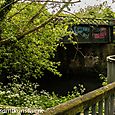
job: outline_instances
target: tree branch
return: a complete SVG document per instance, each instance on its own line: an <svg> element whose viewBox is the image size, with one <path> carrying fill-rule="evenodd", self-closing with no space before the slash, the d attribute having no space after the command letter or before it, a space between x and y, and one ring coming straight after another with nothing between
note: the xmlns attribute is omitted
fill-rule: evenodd
<svg viewBox="0 0 115 115"><path fill-rule="evenodd" d="M32 2L29 4L28 4L18 11L8 18L8 20L9 20L14 17L14 16L18 14L25 9L28 5L32 4Z"/></svg>
<svg viewBox="0 0 115 115"><path fill-rule="evenodd" d="M63 5L57 13L50 18L48 19L38 26L28 31L23 33L23 34L17 37L18 41L19 40L23 38L27 35L43 27L50 22L57 16L61 13L66 6L68 6L68 5L71 1L72 0L68 0L68 2Z"/></svg>
<svg viewBox="0 0 115 115"><path fill-rule="evenodd" d="M58 3L76 3L81 2L81 0L71 1L72 2L64 1L57 1L59 0L55 1L49 0L50 1L40 0L27 0L29 2L45 2ZM25 1L26 1L26 0L25 0Z"/></svg>
<svg viewBox="0 0 115 115"><path fill-rule="evenodd" d="M59 15L63 10L63 9L71 3L71 0L67 0L69 1L67 2L62 6L58 12L45 21L38 26L35 27L30 30L27 31L23 33L23 34L16 37L18 39L16 40L21 40L22 39L27 35L33 32L35 32L35 31L40 29L41 28L45 27L45 25L47 25L49 23ZM8 43L12 41L9 39L5 39L0 41L0 45L3 45L8 44L10 44Z"/></svg>
<svg viewBox="0 0 115 115"><path fill-rule="evenodd" d="M14 1L16 0L5 0L5 2L0 8L0 21L2 21L10 10L11 10L13 3L14 5L17 1L18 3L18 0Z"/></svg>
<svg viewBox="0 0 115 115"><path fill-rule="evenodd" d="M39 11L32 17L28 23L34 22L33 21L38 15L40 15L40 14L42 11L46 6L49 0L47 0L43 5Z"/></svg>

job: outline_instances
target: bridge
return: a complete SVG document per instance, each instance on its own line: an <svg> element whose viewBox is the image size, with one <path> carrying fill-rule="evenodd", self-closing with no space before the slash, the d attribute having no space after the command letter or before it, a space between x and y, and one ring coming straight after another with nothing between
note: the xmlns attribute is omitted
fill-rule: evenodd
<svg viewBox="0 0 115 115"><path fill-rule="evenodd" d="M42 113L39 113L39 114L44 115L115 115L115 105L114 101L115 87L115 81L114 72L115 68L114 59L115 55L114 57L109 57L107 58L108 78L108 82L109 84L105 86L95 90L76 98L64 103L48 109ZM76 44L80 46L77 50L77 52L83 52L84 46L88 45L88 50L90 49L89 46L91 46L91 44L95 44L93 45L98 46L98 44L102 44L97 48L99 49L98 52L100 52L100 46L104 47L102 48L101 48L103 51L105 45L109 44L114 42L114 35L113 33L115 24L114 20L99 19L81 18L83 19L78 18L78 22L80 22L80 24L73 25L73 26L68 29L74 33L72 36L73 36L72 40L78 43ZM71 42L72 41L68 40L68 37L64 37L64 38L62 41L66 44L71 44ZM84 58L84 59L88 57L86 56L85 58L84 53L80 53ZM85 67L90 65L91 67L91 64L86 64L87 62L85 63ZM75 63L76 59L74 62L76 65L80 65L77 63L77 64ZM100 59L101 56L98 55ZM37 112L36 115L38 115L38 114ZM76 68L75 65L74 68ZM93 56L96 54L92 55ZM95 62L90 62L93 63Z"/></svg>
<svg viewBox="0 0 115 115"><path fill-rule="evenodd" d="M64 79L70 79L65 83L64 81L63 86L68 83L69 85L72 84L71 87L74 83L74 81L79 81L79 83L84 85L87 90L88 88L88 92L95 89L95 88L99 88L96 86L100 86L102 85L100 78L99 74L101 73L105 75L106 71L106 58L108 55L112 55L115 54L115 43L114 45L115 39L114 32L115 20L102 19L86 18L76 18L77 21L75 22L79 22L78 24L70 25L68 29L68 31L71 31L73 35L69 36L65 36L62 40L62 41L66 47L66 51L63 47L59 46L58 48L57 55L56 54L57 61L61 61L61 63L60 70L64 77ZM93 72L94 74L94 76L91 75ZM85 73L85 75L81 74L84 73ZM86 77L87 77L87 81L86 82ZM86 86L85 82L86 83L88 84ZM71 37L71 39L68 38ZM90 74L89 76L89 73L92 73ZM92 87L90 86L93 85ZM75 45L74 43L75 41ZM68 82L69 80L69 84Z"/></svg>
<svg viewBox="0 0 115 115"><path fill-rule="evenodd" d="M104 19L88 18L82 18L76 17L76 22L80 22L78 24L70 25L68 29L68 31L69 31L73 32L72 37L72 39L71 40L67 39L70 37L68 36L63 38L65 39L61 40L65 43L71 43L71 41L77 42L78 44L82 44L87 43L85 44L92 43L111 43L113 42L115 38L114 37L113 32L115 28L114 29L115 23L115 19Z"/></svg>

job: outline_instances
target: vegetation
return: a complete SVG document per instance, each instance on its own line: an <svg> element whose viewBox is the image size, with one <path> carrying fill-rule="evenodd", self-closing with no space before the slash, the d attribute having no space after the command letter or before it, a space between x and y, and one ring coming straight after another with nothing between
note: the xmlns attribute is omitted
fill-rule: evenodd
<svg viewBox="0 0 115 115"><path fill-rule="evenodd" d="M0 21L0 29L1 27L0 36L0 79L1 83L0 96L1 97L0 104L9 105L19 106L36 107L40 107L44 108L53 106L62 102L73 97L78 96L78 92L72 93L72 95L68 94L68 98L64 97L59 98L55 94L51 95L49 93L45 92L42 93L37 90L39 86L37 82L41 76L42 77L44 75L44 71L50 71L55 74L61 76L61 75L57 70L57 66L61 63L59 62L54 62L53 60L57 46L60 45L59 40L64 36L69 34L69 32L67 32L67 28L68 28L66 23L67 18L62 19L61 21L59 15L65 7L67 7L71 0L67 3L63 3L63 5L54 15L49 13L46 9L47 4L47 0L46 2L42 4L38 2L22 3L23 2L19 3L18 2L13 0L9 0L9 1L6 0L0 3Z"/></svg>
<svg viewBox="0 0 115 115"><path fill-rule="evenodd" d="M52 107L59 104L67 101L74 98L79 96L83 93L85 89L84 89L83 85L80 85L80 93L75 85L75 87L74 87L72 92L68 92L68 95L66 96L60 96L56 95L53 91L52 94L50 94L47 92L43 90L38 93L35 92L35 90L32 94L33 88L32 90L31 86L27 86L26 84L27 89L28 87L28 92L30 93L31 91L31 94L29 94L25 93L24 90L21 89L25 87L21 84L17 84L13 83L15 84L9 84L9 86L5 87L0 89L0 104L4 105L8 105L18 107L28 107L33 108L44 109Z"/></svg>
<svg viewBox="0 0 115 115"><path fill-rule="evenodd" d="M114 13L111 8L112 7L108 6L107 1L103 2L102 4L93 6L89 6L84 9L81 9L81 11L75 14L79 17L84 18L95 18L99 19L97 18L102 19L113 19L114 17Z"/></svg>
<svg viewBox="0 0 115 115"><path fill-rule="evenodd" d="M37 2L23 3L16 2L19 0L3 0L0 4L0 82L1 80L0 89L0 104L18 106L36 107L45 109L47 108L66 101L80 95L76 87L75 87L73 92L69 93L67 96L59 97L53 93L52 95L45 91L41 92L37 90L39 86L38 82L39 78L44 76L44 71L49 71L56 75L62 76L57 70L57 68L61 63L53 61L55 54L56 49L60 44L59 40L64 36L71 34L67 30L69 24L73 24L75 22L69 22L67 17L61 19L63 9L68 6L71 0L59 6L57 11L53 14L49 13L46 8L49 1L42 3ZM105 17L110 17L112 13L108 8L105 10L103 9ZM92 12L96 14L94 9L89 9L89 12L84 14L95 16L90 13ZM81 16L85 13L81 12L79 13ZM81 93L85 90L81 87ZM52 7L53 7L57 4L55 2ZM76 15L79 16L77 12ZM84 11L87 12L88 10Z"/></svg>
<svg viewBox="0 0 115 115"><path fill-rule="evenodd" d="M25 83L28 79L36 79L37 77L41 77L43 74L43 70L46 69L50 71L54 72L54 74L59 74L56 69L56 68L59 63L54 62L50 59L54 57L54 52L59 44L57 43L61 37L61 36L66 34L66 30L63 24L60 23L54 27L54 21L50 22L50 24L47 24L44 28L38 29L40 30L35 32L27 35L23 38L24 35L22 35L26 30L26 33L32 29L33 28L35 28L42 23L44 23L50 15L45 9L40 14L32 23L30 21L32 20L32 16L35 16L38 12L42 6L42 5L39 4L34 2L30 4L20 3L15 4L8 14L7 13L7 18L5 18L0 24L1 29L2 27L1 39L2 39L1 43L4 40L10 39L9 45L2 45L0 48L1 48L0 52L1 54L0 73L3 78L3 79L7 79L7 76L11 76L16 75L20 76L22 81L22 79L26 79ZM22 12L14 16L13 15L19 11L19 10L24 8L25 7L26 7Z"/></svg>

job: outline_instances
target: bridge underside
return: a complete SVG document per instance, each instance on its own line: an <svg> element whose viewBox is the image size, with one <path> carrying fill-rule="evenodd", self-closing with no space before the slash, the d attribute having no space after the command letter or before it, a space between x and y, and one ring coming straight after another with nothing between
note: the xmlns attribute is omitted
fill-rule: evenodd
<svg viewBox="0 0 115 115"><path fill-rule="evenodd" d="M62 77L55 76L49 72L46 72L46 75L49 77L45 77L40 80L40 83L41 89L45 89L47 91L51 92L53 91L60 95L64 95L68 93L66 92L73 90L74 85L79 87L78 84L83 84L86 89L85 93L95 89L101 87L102 85L103 80L102 79L101 80L99 74L107 76L106 75L106 70L107 66L106 57L109 55L115 54L115 45L113 44L81 44L77 45L67 44L65 49L62 47L58 47L56 55L56 59L57 61L61 61L61 67L60 65L59 70L62 74Z"/></svg>

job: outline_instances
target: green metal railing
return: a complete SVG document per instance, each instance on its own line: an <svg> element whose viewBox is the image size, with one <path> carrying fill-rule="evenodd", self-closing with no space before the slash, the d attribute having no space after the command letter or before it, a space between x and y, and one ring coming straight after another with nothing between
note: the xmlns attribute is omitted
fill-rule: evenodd
<svg viewBox="0 0 115 115"><path fill-rule="evenodd" d="M42 115L114 115L114 100L115 86L115 82L112 83L98 89L88 93L84 95L71 100L67 102L56 106L49 109L48 109L41 114Z"/></svg>

